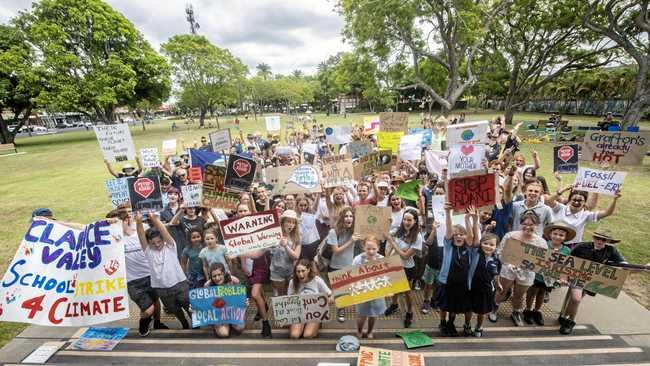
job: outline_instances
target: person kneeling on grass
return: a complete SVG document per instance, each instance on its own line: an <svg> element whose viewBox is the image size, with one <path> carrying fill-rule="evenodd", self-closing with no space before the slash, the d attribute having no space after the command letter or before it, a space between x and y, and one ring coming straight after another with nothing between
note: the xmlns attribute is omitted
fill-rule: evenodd
<svg viewBox="0 0 650 366"><path fill-rule="evenodd" d="M210 279L206 282L204 287L234 285L241 283L237 278L228 273L224 265L220 262L215 262L210 265L209 272ZM219 338L228 338L231 332L237 334L241 334L246 325L219 324L214 326L215 335ZM248 298L245 303L248 305Z"/></svg>

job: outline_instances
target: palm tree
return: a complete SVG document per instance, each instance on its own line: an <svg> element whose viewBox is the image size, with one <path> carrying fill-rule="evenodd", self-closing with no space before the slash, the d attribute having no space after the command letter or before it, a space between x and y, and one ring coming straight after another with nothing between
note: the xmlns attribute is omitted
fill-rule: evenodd
<svg viewBox="0 0 650 366"><path fill-rule="evenodd" d="M296 69L297 70L293 70L291 74L293 76L291 77L297 78L295 79L301 78L305 75L304 74L302 70Z"/></svg>
<svg viewBox="0 0 650 366"><path fill-rule="evenodd" d="M272 75L271 71L271 67L267 64L265 63L261 63L256 66L257 71L258 69L257 75L261 76L264 80L266 80Z"/></svg>

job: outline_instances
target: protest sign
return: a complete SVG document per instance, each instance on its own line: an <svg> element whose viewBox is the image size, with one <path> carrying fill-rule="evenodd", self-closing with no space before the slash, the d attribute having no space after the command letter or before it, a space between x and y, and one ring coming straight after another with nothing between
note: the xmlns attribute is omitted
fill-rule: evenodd
<svg viewBox="0 0 650 366"><path fill-rule="evenodd" d="M265 119L266 127L267 131L271 132L276 131L281 131L280 116L266 116Z"/></svg>
<svg viewBox="0 0 650 366"><path fill-rule="evenodd" d="M200 207L202 203L202 185L196 184L185 185L181 186L181 191L184 204L188 207Z"/></svg>
<svg viewBox="0 0 650 366"><path fill-rule="evenodd" d="M257 163L252 159L237 155L230 155L228 162L228 166L224 183L226 188L237 191L246 192L254 179L256 171Z"/></svg>
<svg viewBox="0 0 650 366"><path fill-rule="evenodd" d="M295 295L271 297L273 312L273 316L275 325L280 327L292 324L301 324L311 322L330 322L329 311L329 296L326 294L315 294L311 295Z"/></svg>
<svg viewBox="0 0 650 366"><path fill-rule="evenodd" d="M156 168L160 166L160 161L158 156L158 152L157 148L141 148L140 151L141 161L144 168Z"/></svg>
<svg viewBox="0 0 650 366"><path fill-rule="evenodd" d="M62 347L64 346L66 342L45 342L26 357L22 361L21 363L26 364L45 364L49 359L52 356Z"/></svg>
<svg viewBox="0 0 650 366"><path fill-rule="evenodd" d="M196 183L202 182L202 175L201 168L199 167L190 167L187 171L189 181Z"/></svg>
<svg viewBox="0 0 650 366"><path fill-rule="evenodd" d="M615 196L617 191L621 189L627 172L607 171L581 167L578 170L574 184L574 189L597 193L601 193L606 195Z"/></svg>
<svg viewBox="0 0 650 366"><path fill-rule="evenodd" d="M357 180L361 180L365 176L371 175L375 172L385 171L389 171L391 167L394 163L392 159L392 154L390 150L381 150L372 152L358 160L356 165L353 165L355 178Z"/></svg>
<svg viewBox="0 0 650 366"><path fill-rule="evenodd" d="M485 145L479 144L458 144L450 146L448 161L448 173L452 177L461 173L476 172L484 169L482 165L483 159L485 159Z"/></svg>
<svg viewBox="0 0 650 366"><path fill-rule="evenodd" d="M423 183L418 179L400 183L394 193L396 196L406 200L413 201L417 201L419 197L420 193L420 187Z"/></svg>
<svg viewBox="0 0 650 366"><path fill-rule="evenodd" d="M176 155L177 149L177 140L175 139L171 139L167 140L163 140L162 143L162 154L166 156L171 155Z"/></svg>
<svg viewBox="0 0 650 366"><path fill-rule="evenodd" d="M341 162L348 161L352 158L349 154L345 153L346 154L335 154L324 156L321 159L322 163L325 164L329 164Z"/></svg>
<svg viewBox="0 0 650 366"><path fill-rule="evenodd" d="M369 135L378 133L380 129L380 119L378 115L374 115L376 116L367 116L363 117L364 130L364 134Z"/></svg>
<svg viewBox="0 0 650 366"><path fill-rule="evenodd" d="M272 187L272 194L279 194L318 193L322 192L320 173L316 167L308 164L303 164L298 166L284 166L272 168L267 168L267 181Z"/></svg>
<svg viewBox="0 0 650 366"><path fill-rule="evenodd" d="M447 126L447 145L451 146L455 144L487 144L489 141L487 134L489 130L489 121L478 121L476 122L471 122L460 124L451 125Z"/></svg>
<svg viewBox="0 0 650 366"><path fill-rule="evenodd" d="M354 179L354 171L352 162L349 158L348 160L327 164L323 164L322 170L323 176L323 187L326 188L349 185L353 183Z"/></svg>
<svg viewBox="0 0 650 366"><path fill-rule="evenodd" d="M309 153L313 155L318 155L318 147L316 144L310 143L304 143L302 146L302 151L306 153Z"/></svg>
<svg viewBox="0 0 650 366"><path fill-rule="evenodd" d="M324 132L325 132L326 143L331 144L345 144L351 142L351 127L347 126L333 126L329 127L326 127Z"/></svg>
<svg viewBox="0 0 650 366"><path fill-rule="evenodd" d="M371 348L372 347L360 346L357 364L357 366L425 366L424 356L420 354L393 350L389 349Z"/></svg>
<svg viewBox="0 0 650 366"><path fill-rule="evenodd" d="M1 303L0 321L22 322L47 326L78 326L91 325L123 319L129 316L129 301L127 294L124 247L117 242L122 229L121 223L112 226L106 221L99 221L86 225L83 229L79 230L53 220L38 218L31 222L1 283L3 297Z"/></svg>
<svg viewBox="0 0 650 366"><path fill-rule="evenodd" d="M114 125L94 125L94 130L105 160L113 163L136 159L135 147L129 130L128 124L116 124Z"/></svg>
<svg viewBox="0 0 650 366"><path fill-rule="evenodd" d="M578 168L578 144L567 144L563 145L554 146L553 154L554 158L554 167L552 171L562 173L576 173Z"/></svg>
<svg viewBox="0 0 650 366"><path fill-rule="evenodd" d="M380 132L399 132L406 133L408 126L408 112L382 112L379 114L380 124Z"/></svg>
<svg viewBox="0 0 650 366"><path fill-rule="evenodd" d="M608 162L612 165L641 165L644 157L648 150L649 146L650 132L623 132L588 131L585 136L582 145L581 161L596 162Z"/></svg>
<svg viewBox="0 0 650 366"><path fill-rule="evenodd" d="M132 178L127 180L129 192L129 198L133 212L140 212L144 215L150 212L156 212L162 210L162 195L159 178L158 176L152 176L150 177L146 177Z"/></svg>
<svg viewBox="0 0 650 366"><path fill-rule="evenodd" d="M297 154L298 152L297 148L290 146L276 146L275 149L275 154L279 156L283 156Z"/></svg>
<svg viewBox="0 0 650 366"><path fill-rule="evenodd" d="M417 160L421 159L422 151L422 139L420 135L406 135L401 137L399 147L399 155L402 160Z"/></svg>
<svg viewBox="0 0 650 366"><path fill-rule="evenodd" d="M431 139L430 149L438 151L447 150L447 144L446 142L444 133L440 133L440 134L433 133Z"/></svg>
<svg viewBox="0 0 650 366"><path fill-rule="evenodd" d="M443 169L447 168L448 163L447 158L448 152L443 151L425 150L424 153L425 163L429 172L436 173L439 177L443 175L442 174Z"/></svg>
<svg viewBox="0 0 650 366"><path fill-rule="evenodd" d="M447 201L452 204L454 212L464 213L469 206L471 205L478 209L484 207L492 206L496 204L497 189L496 176L495 172L486 174L474 175L452 178L447 183Z"/></svg>
<svg viewBox="0 0 650 366"><path fill-rule="evenodd" d="M226 210L236 209L239 199L239 195L225 191L224 180L225 182L226 167L218 166L207 164L205 167L202 192L202 206L206 207L219 208Z"/></svg>
<svg viewBox="0 0 650 366"><path fill-rule="evenodd" d="M621 290L629 272L623 269L569 255L563 254L542 248L513 239L509 239L502 250L501 257L502 262L511 264L517 267L532 271L552 279L564 279L572 285L613 298L617 298Z"/></svg>
<svg viewBox="0 0 650 366"><path fill-rule="evenodd" d="M402 339L408 349L429 346L433 346L433 340L423 332L418 330L419 331L401 332L397 332L396 335Z"/></svg>
<svg viewBox="0 0 650 366"><path fill-rule="evenodd" d="M116 208L121 203L129 201L129 197L128 178L117 178L115 179L108 179L106 182L106 187L111 197L112 208Z"/></svg>
<svg viewBox="0 0 650 366"><path fill-rule="evenodd" d="M246 287L242 285L221 285L223 286L202 287L189 290L189 297L192 310L192 327L196 328L209 325L228 324L242 326L245 324L246 303Z"/></svg>
<svg viewBox="0 0 650 366"><path fill-rule="evenodd" d="M367 155L372 151L372 146L370 142L366 141L353 141L348 144L348 150L351 156L355 160Z"/></svg>
<svg viewBox="0 0 650 366"><path fill-rule="evenodd" d="M407 279L399 256L392 256L380 260L367 262L357 266L349 266L337 271L333 271L328 273L337 309L353 305L362 303L379 298L387 297L392 295L410 290L409 283Z"/></svg>
<svg viewBox="0 0 650 366"><path fill-rule="evenodd" d="M399 149L400 139L404 136L404 132L388 132L380 131L377 135L377 141L379 149L389 149L393 153L397 154Z"/></svg>
<svg viewBox="0 0 650 366"><path fill-rule="evenodd" d="M214 132L209 133L209 138L211 142L212 150L214 152L225 151L229 151L231 146L232 146L231 141L231 136L230 131L227 127L226 129L222 129Z"/></svg>
<svg viewBox="0 0 650 366"><path fill-rule="evenodd" d="M265 249L277 246L282 236L278 211L274 209L267 211L253 213L243 217L226 220L219 222L228 255L233 257L253 251L258 250Z"/></svg>
<svg viewBox="0 0 650 366"><path fill-rule="evenodd" d="M128 334L128 328L122 327L90 327L84 331L84 333L76 340L67 347L67 349L75 350L94 351L110 351Z"/></svg>
<svg viewBox="0 0 650 366"><path fill-rule="evenodd" d="M382 234L388 234L389 232L391 215L391 207L380 207L372 205L359 205L355 209L354 233L364 237L372 234L381 237Z"/></svg>
<svg viewBox="0 0 650 366"><path fill-rule="evenodd" d="M422 139L422 146L428 146L432 144L433 134L432 130L431 129L419 128L412 128L414 129L409 129L409 135L420 135Z"/></svg>

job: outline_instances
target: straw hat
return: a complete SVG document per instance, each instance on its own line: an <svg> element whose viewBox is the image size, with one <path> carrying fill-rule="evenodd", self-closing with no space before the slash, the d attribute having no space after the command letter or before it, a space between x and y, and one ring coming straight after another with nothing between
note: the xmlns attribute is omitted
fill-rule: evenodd
<svg viewBox="0 0 650 366"><path fill-rule="evenodd" d="M297 220L298 220L297 213L293 210L288 209L283 212L280 217L281 219L286 218Z"/></svg>
<svg viewBox="0 0 650 366"><path fill-rule="evenodd" d="M566 235L565 241L569 241L576 237L576 232L574 228L564 221L560 220L547 225L544 229L544 236L550 239L550 235L553 230L558 229L565 231Z"/></svg>
<svg viewBox="0 0 650 366"><path fill-rule="evenodd" d="M611 230L600 227L593 231L592 236L604 239L606 242L614 244L619 242L622 240L618 239L615 239Z"/></svg>

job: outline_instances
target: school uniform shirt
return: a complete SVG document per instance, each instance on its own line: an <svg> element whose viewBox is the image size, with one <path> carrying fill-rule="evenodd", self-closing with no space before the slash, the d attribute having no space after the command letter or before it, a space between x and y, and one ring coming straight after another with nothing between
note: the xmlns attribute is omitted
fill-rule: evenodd
<svg viewBox="0 0 650 366"><path fill-rule="evenodd" d="M293 279L290 280L287 291L287 295L311 295L323 293L330 295L331 291L323 279L319 276L315 276L312 280L304 284L300 284L297 291L294 288Z"/></svg>
<svg viewBox="0 0 650 366"><path fill-rule="evenodd" d="M224 266L227 272L231 272L230 271L228 264L225 257L226 253L226 248L222 245L218 245L213 249L206 246L199 251L198 257L203 260L208 264L208 268L214 263L222 263Z"/></svg>
<svg viewBox="0 0 650 366"><path fill-rule="evenodd" d="M355 243L352 243L341 252L336 253L332 253L332 255L329 266L336 269L340 269L345 267L351 265L352 261L354 257L354 249ZM343 244L351 238L352 234L351 232L347 233L348 232L342 233L339 237L334 229L331 229L326 239L327 245L335 246Z"/></svg>
<svg viewBox="0 0 650 366"><path fill-rule="evenodd" d="M545 226L549 224L553 221L553 217L551 208L545 205L541 200L536 203L533 207L527 207L524 200L521 201L513 202L512 213L513 223L512 227L512 231L520 230L520 219L524 211L531 209L537 214L540 220L539 224L536 228L536 234L543 237L543 231Z"/></svg>
<svg viewBox="0 0 650 366"><path fill-rule="evenodd" d="M376 207L388 207L389 202L388 197L389 196L386 196L382 199L377 201Z"/></svg>
<svg viewBox="0 0 650 366"><path fill-rule="evenodd" d="M391 209L391 217L390 230L393 231L397 230L401 225L404 212L404 209L400 209L399 211L392 211Z"/></svg>
<svg viewBox="0 0 650 366"><path fill-rule="evenodd" d="M150 276L151 267L143 250L136 232L131 235L125 235L121 225L111 226L112 235L115 239L119 246L121 243L124 247L126 270L126 277L127 283L131 281L143 278Z"/></svg>
<svg viewBox="0 0 650 366"><path fill-rule="evenodd" d="M570 208L566 205L558 202L552 210L553 216L553 221L563 220L574 228L576 232L576 236L571 240L570 240L565 243L575 243L582 242L583 239L584 229L587 223L598 222L598 214L595 212L582 209L575 214L571 213Z"/></svg>
<svg viewBox="0 0 650 366"><path fill-rule="evenodd" d="M186 246L183 251L182 256L188 258L188 276L191 278L203 278L204 275L203 270L203 265L202 261L200 257L201 247L197 248L193 246Z"/></svg>
<svg viewBox="0 0 650 366"><path fill-rule="evenodd" d="M499 240L509 231L509 227L513 212L513 201L506 203L502 200L500 207L495 207L492 212L492 219L495 221L496 225L494 230L494 234L498 236Z"/></svg>
<svg viewBox="0 0 650 366"><path fill-rule="evenodd" d="M270 249L271 260L270 265L270 270L272 274L287 275L291 275L293 268L293 259L290 258L286 248L281 246L277 246ZM295 249L295 245L291 238L287 238L288 243L287 244L287 248Z"/></svg>
<svg viewBox="0 0 650 366"><path fill-rule="evenodd" d="M148 245L144 251L148 261L151 266L151 270L150 275L152 288L170 288L179 283L186 280L186 277L178 260L177 254L176 243L172 242L173 243L165 243L161 249L156 249Z"/></svg>
<svg viewBox="0 0 650 366"><path fill-rule="evenodd" d="M300 237L300 241L301 245L310 245L320 240L316 226L316 215L309 213L301 213L299 223Z"/></svg>
<svg viewBox="0 0 650 366"><path fill-rule="evenodd" d="M415 267L415 263L414 258L417 253L422 251L423 240L421 235L419 232L414 243L409 243L405 242L402 238L395 238L395 240L401 250L405 251L411 248L416 249L416 253L412 256L407 259L402 259L402 263L404 268L411 268Z"/></svg>

